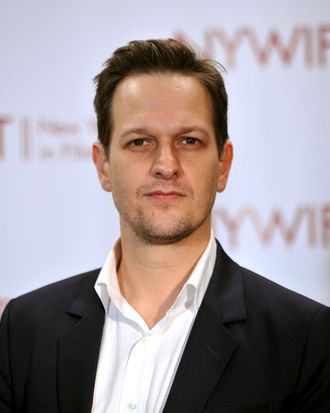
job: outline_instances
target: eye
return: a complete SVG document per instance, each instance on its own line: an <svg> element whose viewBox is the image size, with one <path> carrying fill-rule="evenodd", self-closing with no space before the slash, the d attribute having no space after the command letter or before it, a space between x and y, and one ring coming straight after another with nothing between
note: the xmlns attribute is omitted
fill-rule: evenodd
<svg viewBox="0 0 330 413"><path fill-rule="evenodd" d="M135 139L132 141L130 143L131 146L143 146L148 143L147 142L146 139L140 138L136 139Z"/></svg>
<svg viewBox="0 0 330 413"><path fill-rule="evenodd" d="M135 138L137 139L132 139L128 144L129 147L134 148L142 148L146 146L151 144L151 140L146 138Z"/></svg>
<svg viewBox="0 0 330 413"><path fill-rule="evenodd" d="M201 142L196 138L194 137L186 136L188 137L183 137L181 138L181 142L185 145L195 145Z"/></svg>

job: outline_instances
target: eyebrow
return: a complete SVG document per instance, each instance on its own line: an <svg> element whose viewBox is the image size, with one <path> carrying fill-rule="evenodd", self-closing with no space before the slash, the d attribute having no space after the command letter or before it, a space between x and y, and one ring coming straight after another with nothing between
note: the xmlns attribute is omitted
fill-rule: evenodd
<svg viewBox="0 0 330 413"><path fill-rule="evenodd" d="M146 128L140 127L142 128L133 128L129 129L123 133L119 138L123 139L127 136L132 134L139 135L143 135L148 134L146 135L155 136ZM194 132L199 132L209 136L208 132L204 128L197 126L190 126L188 127L183 127L175 134L177 135L186 134Z"/></svg>
<svg viewBox="0 0 330 413"><path fill-rule="evenodd" d="M121 138L122 139L126 137L128 135L134 134L138 135L149 134L149 132L144 128L131 128L126 131L120 136Z"/></svg>

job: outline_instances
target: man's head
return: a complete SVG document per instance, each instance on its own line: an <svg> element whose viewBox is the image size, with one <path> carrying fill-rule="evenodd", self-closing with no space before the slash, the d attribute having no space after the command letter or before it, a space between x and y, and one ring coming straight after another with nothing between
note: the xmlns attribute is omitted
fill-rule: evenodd
<svg viewBox="0 0 330 413"><path fill-rule="evenodd" d="M93 146L93 158L102 188L112 193L120 218L122 239L138 239L151 244L169 244L186 239L208 239L211 222L211 212L217 192L225 190L232 159L232 144L227 138L227 98L222 78L210 62L198 60L189 48L174 40L133 42L126 47L117 50L96 79L98 88L95 103L98 115L99 139Z"/></svg>
<svg viewBox="0 0 330 413"><path fill-rule="evenodd" d="M228 139L227 122L227 95L222 77L217 68L218 64L212 61L198 58L194 51L186 45L173 39L161 40L132 41L126 46L118 48L113 54L111 58L106 61L104 69L94 78L97 88L94 103L97 116L98 138L107 153L110 147L111 134L113 125L112 108L113 95L119 83L129 76L137 74L176 73L197 78L207 89L212 101L214 125L218 152L221 153L224 143Z"/></svg>

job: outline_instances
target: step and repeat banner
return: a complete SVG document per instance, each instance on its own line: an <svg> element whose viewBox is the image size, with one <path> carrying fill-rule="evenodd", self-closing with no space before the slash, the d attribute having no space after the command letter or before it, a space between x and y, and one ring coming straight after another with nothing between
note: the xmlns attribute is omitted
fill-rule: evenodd
<svg viewBox="0 0 330 413"><path fill-rule="evenodd" d="M92 80L114 49L133 39L172 37L189 42L203 55L221 62L226 69L225 79L229 96L229 132L235 148L233 169L226 192L218 196L213 216L214 231L228 253L241 264L285 286L326 304L330 304L330 6L329 0L291 1L235 0L231 2L209 0L193 3L187 0L155 2L150 0L130 1L97 0L93 2L77 0L49 2L31 0L27 2L0 2L0 257L0 302L46 284L102 265L109 249L119 235L118 218L110 195L101 191L91 159L91 144L96 139L95 118L93 110L94 87Z"/></svg>

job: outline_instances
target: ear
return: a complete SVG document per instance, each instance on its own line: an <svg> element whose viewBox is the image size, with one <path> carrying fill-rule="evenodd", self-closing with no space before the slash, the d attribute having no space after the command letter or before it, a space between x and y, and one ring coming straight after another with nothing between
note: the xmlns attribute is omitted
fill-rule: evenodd
<svg viewBox="0 0 330 413"><path fill-rule="evenodd" d="M92 151L92 156L97 172L99 180L103 189L108 192L111 192L110 169L109 160L104 148L105 147L98 141L93 144Z"/></svg>
<svg viewBox="0 0 330 413"><path fill-rule="evenodd" d="M229 173L230 171L233 158L233 146L231 142L232 141L227 140L225 143L219 158L219 174L217 186L217 191L220 192L224 191L225 188L228 180Z"/></svg>

